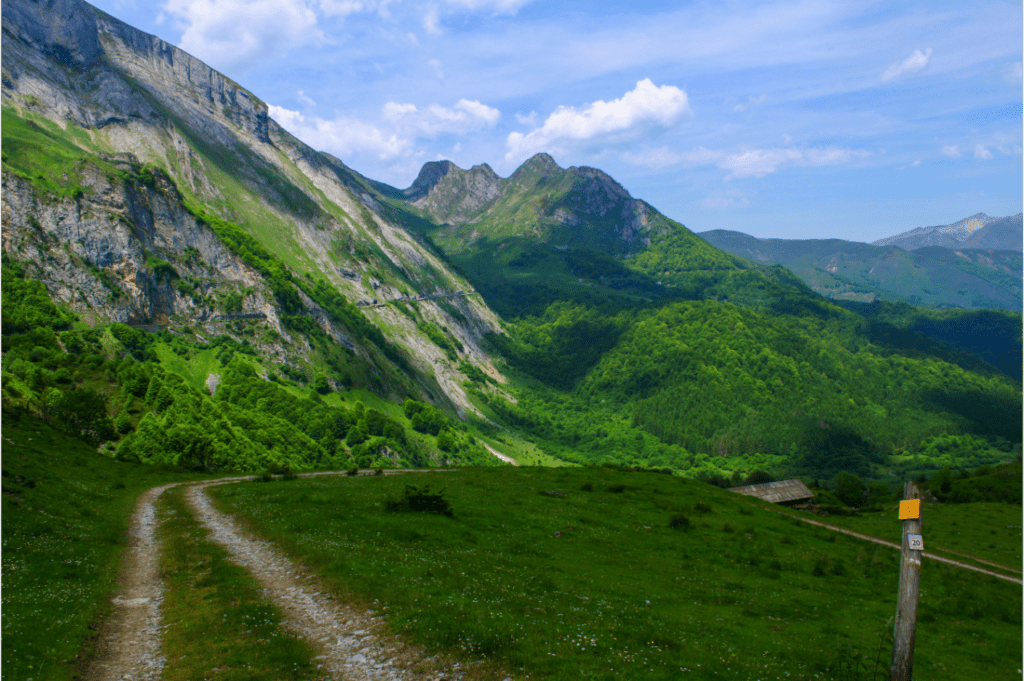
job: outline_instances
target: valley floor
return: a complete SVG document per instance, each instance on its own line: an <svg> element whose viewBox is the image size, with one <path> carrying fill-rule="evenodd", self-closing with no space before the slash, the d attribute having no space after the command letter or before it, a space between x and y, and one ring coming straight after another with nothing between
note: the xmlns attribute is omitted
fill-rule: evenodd
<svg viewBox="0 0 1024 681"><path fill-rule="evenodd" d="M91 681L189 678L212 671L215 678L300 678L404 681L408 679L512 679L490 661L464 665L431 655L390 632L383 615L387 607L375 600L372 608L344 603L303 560L290 560L271 542L259 537L262 531L215 508L207 494L207 488L255 479L247 476L191 483L170 483L148 489L139 499L132 518L131 541L112 615L100 631L95 656L82 677ZM291 646L294 663L271 666L255 653L253 658L234 656L232 636L250 640L257 635L257 648ZM240 599L229 591L240 580L249 583L248 599L263 609L260 626L230 633L229 616L248 626L234 609ZM963 557L994 567L1001 572L927 553L926 558L1021 585L1020 571L970 556ZM779 509L778 513L839 533L899 550L892 542ZM233 576L225 579L217 564L232 563ZM219 611L213 602L219 596L233 602ZM300 477L344 475L340 472L307 473ZM416 473L412 470L391 470L387 475Z"/></svg>

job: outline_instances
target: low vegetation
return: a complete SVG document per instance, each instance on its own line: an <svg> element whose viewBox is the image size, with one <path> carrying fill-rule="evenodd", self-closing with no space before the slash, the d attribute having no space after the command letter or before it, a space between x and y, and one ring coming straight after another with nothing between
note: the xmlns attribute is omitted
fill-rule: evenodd
<svg viewBox="0 0 1024 681"><path fill-rule="evenodd" d="M315 652L309 644L282 626L283 615L262 595L262 587L245 569L230 562L225 550L209 541L205 528L199 524L183 499L184 489L179 487L166 492L159 505L160 538L163 542L162 572L166 577L166 590L161 608L165 629L162 652L167 661L162 678L171 681L206 678L275 681L279 680L325 678L316 668Z"/></svg>
<svg viewBox="0 0 1024 681"><path fill-rule="evenodd" d="M377 598L392 627L428 647L467 659L493 658L524 679L707 678L872 679L875 661L887 668L898 571L898 552L805 524L759 502L677 477L604 468L568 469L505 468L431 473L430 486L444 486L454 515L388 512L387 506L415 481L402 476L360 478L304 479L285 485L240 484L216 488L212 494L221 508L245 519L252 529L315 568L341 596L370 603ZM926 560L923 571L915 667L932 679L1015 678L1020 665L1020 586ZM992 540L1019 551L1019 535L1002 534ZM899 537L899 522L889 518L882 536Z"/></svg>

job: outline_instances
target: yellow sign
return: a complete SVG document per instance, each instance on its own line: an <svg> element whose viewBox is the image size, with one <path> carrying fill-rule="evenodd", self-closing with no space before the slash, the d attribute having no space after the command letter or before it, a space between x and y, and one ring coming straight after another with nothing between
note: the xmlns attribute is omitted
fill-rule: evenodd
<svg viewBox="0 0 1024 681"><path fill-rule="evenodd" d="M920 518L920 500L904 500L900 502L899 517L900 520Z"/></svg>

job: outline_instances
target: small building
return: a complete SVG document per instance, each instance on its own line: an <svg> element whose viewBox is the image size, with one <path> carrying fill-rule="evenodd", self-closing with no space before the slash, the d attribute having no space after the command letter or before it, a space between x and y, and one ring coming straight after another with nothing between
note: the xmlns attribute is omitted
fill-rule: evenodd
<svg viewBox="0 0 1024 681"><path fill-rule="evenodd" d="M799 479L788 480L729 488L728 490L743 495L756 497L772 503L787 503L796 502L812 498L816 495Z"/></svg>

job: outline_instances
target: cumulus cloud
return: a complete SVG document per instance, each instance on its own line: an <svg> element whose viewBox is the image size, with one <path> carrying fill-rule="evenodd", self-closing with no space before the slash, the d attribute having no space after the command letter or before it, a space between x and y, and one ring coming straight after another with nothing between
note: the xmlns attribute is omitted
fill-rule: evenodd
<svg viewBox="0 0 1024 681"><path fill-rule="evenodd" d="M380 124L376 124L345 116L330 120L309 116L274 105L269 106L269 115L283 127L310 146L328 151L342 157L354 154L368 154L382 161L414 154L416 139L433 138L446 133L457 134L470 132L494 125L500 118L500 111L479 102L461 99L451 108L435 105L421 109L410 103L389 102L382 107Z"/></svg>
<svg viewBox="0 0 1024 681"><path fill-rule="evenodd" d="M686 92L674 86L655 86L650 79L644 79L620 98L609 102L597 101L580 108L561 106L546 119L543 125L525 134L513 131L508 137L506 159L511 161L520 160L540 151L561 151L570 146L577 146L598 141L604 144L631 139L653 128L670 126L691 112Z"/></svg>
<svg viewBox="0 0 1024 681"><path fill-rule="evenodd" d="M943 146L940 151L944 155L951 158L958 158L962 155L958 145L950 145L948 146Z"/></svg>
<svg viewBox="0 0 1024 681"><path fill-rule="evenodd" d="M251 69L264 62L281 57L296 47L324 42L325 37L317 26L317 16L304 0L167 0L163 6L163 11L184 28L179 47L221 70L236 73Z"/></svg>
<svg viewBox="0 0 1024 681"><path fill-rule="evenodd" d="M292 111L269 104L269 115L284 128L313 148L329 151L338 156L343 157L358 153L369 154L381 160L386 160L411 153L413 140L397 133L354 118L344 117L328 120L316 117L307 117L296 111Z"/></svg>
<svg viewBox="0 0 1024 681"><path fill-rule="evenodd" d="M919 167L921 163L921 158L914 161L903 165L896 168L898 170L903 170L905 169Z"/></svg>
<svg viewBox="0 0 1024 681"><path fill-rule="evenodd" d="M919 50L915 50L912 54L901 62L895 62L888 67L880 76L881 81L885 82L904 74L915 73L920 71L926 67L932 53L932 49L928 48L923 53Z"/></svg>
<svg viewBox="0 0 1024 681"><path fill-rule="evenodd" d="M993 158L993 153L980 144L977 144L974 151L974 158L982 160L988 160Z"/></svg>
<svg viewBox="0 0 1024 681"><path fill-rule="evenodd" d="M297 95L298 100L302 103L308 106L316 106L316 102L306 95L303 90L298 90Z"/></svg>

